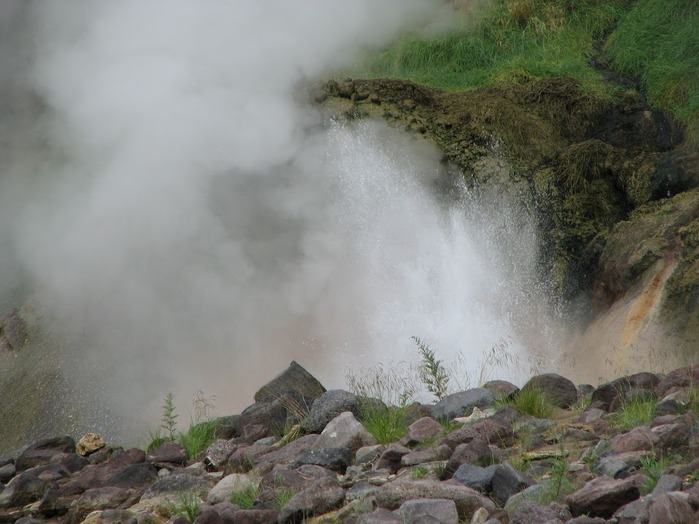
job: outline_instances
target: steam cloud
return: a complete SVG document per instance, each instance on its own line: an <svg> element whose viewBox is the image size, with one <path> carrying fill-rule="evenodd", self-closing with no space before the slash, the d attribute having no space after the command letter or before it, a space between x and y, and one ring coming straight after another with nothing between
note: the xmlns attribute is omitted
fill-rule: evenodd
<svg viewBox="0 0 699 524"><path fill-rule="evenodd" d="M433 21L444 5L438 2L396 0L325 2L254 1L60 1L29 3L2 3L2 115L3 157L0 178L0 239L6 247L0 256L0 292L5 307L31 290L53 335L66 342L59 368L107 410L132 419L156 420L164 394L170 391L185 402L197 388L217 396L218 411L229 414L251 403L253 391L295 358L330 387L342 387L345 368L412 358L415 351L410 335L421 336L448 358L463 350L476 368L478 355L504 337L514 337L512 310L524 296L516 290L533 265L533 236L530 229L514 231L505 214L494 220L465 196L456 204L444 202L434 187L445 175L438 150L378 123L366 122L351 126L328 122L307 103L303 83L355 60L362 50L386 43L404 29ZM520 341L512 340L512 352L522 351Z"/></svg>

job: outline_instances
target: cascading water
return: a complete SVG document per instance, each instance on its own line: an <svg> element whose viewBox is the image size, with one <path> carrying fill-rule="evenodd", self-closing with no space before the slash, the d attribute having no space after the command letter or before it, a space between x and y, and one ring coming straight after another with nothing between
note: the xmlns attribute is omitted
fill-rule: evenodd
<svg viewBox="0 0 699 524"><path fill-rule="evenodd" d="M9 237L36 315L40 340L19 356L29 362L49 354L52 367L42 388L62 394L40 430L97 430L117 438L158 419L163 397L171 391L183 406L197 389L216 396L217 413L232 413L251 403L254 390L296 358L328 387L344 387L346 369L417 359L413 335L429 343L447 364L462 355L458 373L478 375L485 351L504 344L508 353L525 359L522 325L531 324L536 241L527 216L506 208L492 196L473 196L447 172L434 146L375 121L331 122L306 103L299 82L318 77L328 67L348 62L362 46L382 44L411 24L423 23L445 6L438 2L336 2L299 4L287 2L126 2L31 4L22 16L35 36L30 63L18 78L17 100L32 92L34 108L15 117L28 130L20 145L28 153L2 165L2 203L12 194L12 221L2 223L2 238ZM497 377L521 380L525 365L497 369ZM6 151L18 151L16 139L5 143Z"/></svg>

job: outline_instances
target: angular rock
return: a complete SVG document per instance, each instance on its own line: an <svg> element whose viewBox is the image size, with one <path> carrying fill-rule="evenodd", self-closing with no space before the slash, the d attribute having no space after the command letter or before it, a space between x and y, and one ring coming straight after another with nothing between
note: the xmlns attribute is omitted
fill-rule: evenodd
<svg viewBox="0 0 699 524"><path fill-rule="evenodd" d="M158 480L158 475L153 465L148 463L139 463L137 464L129 465L105 481L105 485L118 487L131 488L135 489L140 487L149 486Z"/></svg>
<svg viewBox="0 0 699 524"><path fill-rule="evenodd" d="M271 470L275 465L284 464L290 464L294 462L298 456L310 450L315 442L320 436L313 434L311 435L305 435L291 442L280 448L260 454L255 460L255 466L257 470Z"/></svg>
<svg viewBox="0 0 699 524"><path fill-rule="evenodd" d="M475 438L467 443L457 445L447 463L447 474L449 475L456 471L461 464L471 464L477 466L485 467L493 463L493 453L487 442L479 438Z"/></svg>
<svg viewBox="0 0 699 524"><path fill-rule="evenodd" d="M236 449L238 445L227 440L219 439L212 443L207 449L204 459L204 463L209 471L216 470L224 466L229 458Z"/></svg>
<svg viewBox="0 0 699 524"><path fill-rule="evenodd" d="M619 508L639 498L641 484L647 478L640 475L621 480L617 480L607 477L597 477L588 482L584 487L568 496L567 500L571 513L575 516L586 515L594 517L610 518Z"/></svg>
<svg viewBox="0 0 699 524"><path fill-rule="evenodd" d="M639 452L629 452L603 457L599 462L595 470L598 475L611 477L616 479L628 477L631 472L636 471L640 468L642 464L641 459L652 454L646 451Z"/></svg>
<svg viewBox="0 0 699 524"><path fill-rule="evenodd" d="M346 500L350 501L362 498L370 495L375 493L379 488L365 481L360 481L353 484L346 492Z"/></svg>
<svg viewBox="0 0 699 524"><path fill-rule="evenodd" d="M492 490L492 485L493 477L498 466L492 465L485 468L466 463L460 465L453 475L452 478L462 484L482 493L490 493Z"/></svg>
<svg viewBox="0 0 699 524"><path fill-rule="evenodd" d="M81 470L90 464L89 460L75 453L60 453L52 456L50 463L53 464L60 464L73 474Z"/></svg>
<svg viewBox="0 0 699 524"><path fill-rule="evenodd" d="M442 431L442 426L437 421L430 417L422 417L410 425L406 436L401 442L403 445L410 446L433 441Z"/></svg>
<svg viewBox="0 0 699 524"><path fill-rule="evenodd" d="M633 375L622 377L611 382L603 384L596 388L591 397L591 406L599 408L608 411L619 405L619 399L627 400L627 395L631 390L641 395L643 392L652 393L659 380L657 376L651 373L638 373Z"/></svg>
<svg viewBox="0 0 699 524"><path fill-rule="evenodd" d="M393 443L388 446L376 463L376 469L386 469L395 474L401 467L402 457L410 453L410 449L396 443Z"/></svg>
<svg viewBox="0 0 699 524"><path fill-rule="evenodd" d="M179 494L184 493L189 493L205 500L212 486L213 482L206 478L185 473L176 473L158 480L145 491L141 498L142 502L152 498L167 496L172 496L176 499Z"/></svg>
<svg viewBox="0 0 699 524"><path fill-rule="evenodd" d="M423 450L413 451L401 457L401 466L407 467L430 462L446 460L452 455L452 449L445 445L443 445L436 447L431 447Z"/></svg>
<svg viewBox="0 0 699 524"><path fill-rule="evenodd" d="M279 511L271 509L248 509L246 510L242 509L234 512L234 524L277 524L279 516Z"/></svg>
<svg viewBox="0 0 699 524"><path fill-rule="evenodd" d="M194 520L193 524L224 524L224 520L218 512L214 508L210 507L205 507L200 509L200 511Z"/></svg>
<svg viewBox="0 0 699 524"><path fill-rule="evenodd" d="M681 524L685 523L696 522L697 516L695 512L688 502L678 492L673 493L667 493L661 494L655 497L649 511L649 524Z"/></svg>
<svg viewBox="0 0 699 524"><path fill-rule="evenodd" d="M254 398L255 402L267 402L279 399L286 394L294 394L306 399L314 400L327 391L318 380L304 368L295 361L292 361L289 367L263 386L255 393Z"/></svg>
<svg viewBox="0 0 699 524"><path fill-rule="evenodd" d="M495 511L494 503L474 490L465 486L441 482L433 480L419 480L415 481L395 480L380 487L375 496L378 506L389 509L396 509L406 501L414 499L449 499L455 502L460 519L470 519L475 511L482 507L490 511Z"/></svg>
<svg viewBox="0 0 699 524"><path fill-rule="evenodd" d="M291 468L294 468L307 464L316 465L344 474L348 466L350 465L353 458L353 454L348 448L325 448L323 449L312 449L297 457Z"/></svg>
<svg viewBox="0 0 699 524"><path fill-rule="evenodd" d="M298 523L311 516L325 513L339 507L345 499L345 492L334 479L326 478L315 482L306 489L294 495L281 510L277 521L281 524L292 523Z"/></svg>
<svg viewBox="0 0 699 524"><path fill-rule="evenodd" d="M106 485L110 479L123 471L129 466L145 462L145 452L135 448L123 452L103 463L87 466L81 471L80 475L72 479L60 488L63 496L73 495L81 493L87 489L101 487Z"/></svg>
<svg viewBox="0 0 699 524"><path fill-rule="evenodd" d="M348 411L342 413L329 422L313 445L312 449L335 448L346 448L354 455L358 449L364 446L378 445L376 438L368 432L364 426L357 421L352 413Z"/></svg>
<svg viewBox="0 0 699 524"><path fill-rule="evenodd" d="M260 481L245 474L237 474L233 473L224 477L208 492L206 499L208 505L214 505L226 501L230 501L233 493L238 493L257 486Z"/></svg>
<svg viewBox="0 0 699 524"><path fill-rule="evenodd" d="M96 433L87 433L81 437L76 446L76 453L84 457L106 446L106 444L103 437Z"/></svg>
<svg viewBox="0 0 699 524"><path fill-rule="evenodd" d="M553 373L548 373L532 377L522 388L523 391L534 389L540 390L548 400L556 406L562 408L568 408L577 402L578 393L575 384L568 379L560 375Z"/></svg>
<svg viewBox="0 0 699 524"><path fill-rule="evenodd" d="M40 465L48 464L53 456L60 453L74 453L76 446L74 439L69 436L59 436L50 438L42 439L33 443L21 452L14 462L17 471L22 471Z"/></svg>
<svg viewBox="0 0 699 524"><path fill-rule="evenodd" d="M459 518L455 502L449 499L417 499L407 501L401 505L397 512L405 524L422 524L430 522L442 524L458 524Z"/></svg>
<svg viewBox="0 0 699 524"><path fill-rule="evenodd" d="M682 490L683 483L683 479L676 475L668 474L664 474L659 478L657 483L653 490L652 495L659 495L663 493L678 491Z"/></svg>
<svg viewBox="0 0 699 524"><path fill-rule="evenodd" d="M132 492L131 490L125 488L113 487L101 487L87 490L71 505L67 518L69 522L79 523L83 521L87 515L93 511L108 509L115 509L128 499Z"/></svg>
<svg viewBox="0 0 699 524"><path fill-rule="evenodd" d="M506 448L514 445L515 439L515 435L512 429L492 419L484 419L471 425L454 431L450 433L443 439L442 443L454 449L460 444L469 442L477 438L502 448Z"/></svg>
<svg viewBox="0 0 699 524"><path fill-rule="evenodd" d="M377 508L370 514L360 516L357 520L357 524L403 524L403 519L395 513L384 508Z"/></svg>
<svg viewBox="0 0 699 524"><path fill-rule="evenodd" d="M245 408L237 419L233 423L233 431L238 435L245 436L246 428L249 435L248 441L252 441L265 436L276 435L282 435L288 416L287 410L279 400L265 402L257 402ZM249 436L253 433L252 429L256 426L264 427L264 431L255 428L255 436Z"/></svg>
<svg viewBox="0 0 699 524"><path fill-rule="evenodd" d="M14 477L0 493L0 508L16 507L39 500L52 482L63 478L67 478L71 475L63 466L56 464L50 464L48 465L36 466L20 473Z"/></svg>
<svg viewBox="0 0 699 524"><path fill-rule="evenodd" d="M519 506L512 516L511 520L511 524L540 524L544 523L551 524L562 524L568 522L572 517L571 513L563 506L555 503L545 506L536 503L531 501L524 501Z"/></svg>
<svg viewBox="0 0 699 524"><path fill-rule="evenodd" d="M613 451L617 453L622 453L634 451L649 451L653 450L660 440L649 428L641 426L633 429L623 434L618 435L612 438L610 442L610 446Z"/></svg>
<svg viewBox="0 0 699 524"><path fill-rule="evenodd" d="M380 445L368 446L358 449L355 455L355 463L360 465L372 463L381 456L385 449L385 446L378 444Z"/></svg>
<svg viewBox="0 0 699 524"><path fill-rule="evenodd" d="M517 470L506 461L501 464L496 465L492 477L492 496L503 504L513 495L537 483L531 478Z"/></svg>
<svg viewBox="0 0 699 524"><path fill-rule="evenodd" d="M660 447L665 450L671 450L687 446L692 435L692 431L689 425L685 423L677 423L673 424L665 424L654 427L651 430L654 435L658 438Z"/></svg>
<svg viewBox="0 0 699 524"><path fill-rule="evenodd" d="M187 454L184 448L180 444L173 442L167 442L148 453L147 458L148 461L154 463L165 463L183 465L187 463Z"/></svg>
<svg viewBox="0 0 699 524"><path fill-rule="evenodd" d="M448 395L431 407L431 416L435 419L451 419L470 415L474 407L485 408L494 406L495 402L495 398L491 390L483 388L475 388Z"/></svg>
<svg viewBox="0 0 699 524"><path fill-rule="evenodd" d="M257 444L253 444L247 446L243 445L238 447L231 455L228 460L227 463L231 471L240 472L247 472L253 468L258 458L270 452L270 446Z"/></svg>
<svg viewBox="0 0 699 524"><path fill-rule="evenodd" d="M360 411L359 400L355 394L342 390L331 390L326 392L314 401L309 414L303 421L301 425L303 430L308 433L320 433L330 421L345 411L350 411L356 416L360 416Z"/></svg>
<svg viewBox="0 0 699 524"><path fill-rule="evenodd" d="M482 385L483 388L488 389L492 392L496 399L504 399L511 398L521 389L510 382L503 380L491 380Z"/></svg>
<svg viewBox="0 0 699 524"><path fill-rule="evenodd" d="M664 397L680 388L695 387L699 382L699 366L695 365L693 365L686 367L677 369L672 371L656 384L655 391L660 398Z"/></svg>
<svg viewBox="0 0 699 524"><path fill-rule="evenodd" d="M1 467L0 468L0 482L4 483L7 482L14 477L17 472L16 467L15 469L14 463L8 463Z"/></svg>

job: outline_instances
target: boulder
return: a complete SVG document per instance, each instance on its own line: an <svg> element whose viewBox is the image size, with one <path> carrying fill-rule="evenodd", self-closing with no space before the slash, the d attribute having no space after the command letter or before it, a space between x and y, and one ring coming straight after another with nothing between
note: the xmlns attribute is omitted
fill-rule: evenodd
<svg viewBox="0 0 699 524"><path fill-rule="evenodd" d="M360 416L360 409L359 400L355 394L342 390L330 390L323 394L313 402L309 415L302 422L302 429L308 433L320 433L330 421L342 413L348 411L352 412L356 416Z"/></svg>
<svg viewBox="0 0 699 524"><path fill-rule="evenodd" d="M167 442L148 453L147 458L148 461L154 463L183 465L187 463L187 454L183 446L174 442Z"/></svg>
<svg viewBox="0 0 699 524"><path fill-rule="evenodd" d="M267 402L279 399L287 394L297 395L304 399L308 399L311 402L322 395L326 390L319 381L304 368L295 361L292 361L289 367L280 373L268 383L263 386L255 393L254 398L255 402Z"/></svg>
<svg viewBox="0 0 699 524"><path fill-rule="evenodd" d="M160 479L154 483L145 491L141 497L141 502L158 497L170 498L176 501L180 493L189 493L205 500L214 482L204 477L182 472L170 475Z"/></svg>
<svg viewBox="0 0 699 524"><path fill-rule="evenodd" d="M577 402L578 394L577 389L574 383L568 379L560 375L553 373L548 373L532 377L522 388L523 391L534 389L540 390L547 399L556 406L562 408L568 408Z"/></svg>
<svg viewBox="0 0 699 524"><path fill-rule="evenodd" d="M232 421L232 430L236 435L245 436L246 432L248 433L247 441L252 441L271 435L281 435L286 425L287 417L287 410L278 399L273 401L257 402L249 406L242 411L239 417Z"/></svg>
<svg viewBox="0 0 699 524"><path fill-rule="evenodd" d="M236 524L277 524L279 516L279 511L272 509L242 509L235 512L233 522Z"/></svg>
<svg viewBox="0 0 699 524"><path fill-rule="evenodd" d="M483 408L494 406L495 402L495 397L491 390L483 388L476 388L448 395L431 407L431 416L435 419L451 419L470 415L474 407Z"/></svg>
<svg viewBox="0 0 699 524"><path fill-rule="evenodd" d="M299 523L311 516L325 513L337 508L342 504L345 499L345 492L339 485L336 480L329 478L325 478L317 481L304 490L294 495L281 510L277 521L281 524L294 523Z"/></svg>
<svg viewBox="0 0 699 524"><path fill-rule="evenodd" d="M482 385L483 388L488 389L492 392L496 399L504 399L511 398L521 389L510 382L503 380L491 380Z"/></svg>
<svg viewBox="0 0 699 524"><path fill-rule="evenodd" d="M515 434L511 428L492 419L483 419L473 424L454 431L450 433L443 439L443 443L454 449L460 444L469 442L477 438L499 447L504 448L514 445L515 439Z"/></svg>
<svg viewBox="0 0 699 524"><path fill-rule="evenodd" d="M586 483L581 489L568 496L567 500L571 513L575 516L586 515L594 517L610 518L621 507L639 498L640 494L640 489L646 477L642 475L636 475L622 480L617 480L604 476L595 478Z"/></svg>
<svg viewBox="0 0 699 524"><path fill-rule="evenodd" d="M616 436L611 439L610 444L611 449L617 453L621 453L635 451L652 451L658 443L660 439L647 427L640 426L633 429L625 433Z"/></svg>
<svg viewBox="0 0 699 524"><path fill-rule="evenodd" d="M238 445L228 440L219 439L212 443L207 449L203 460L207 470L214 471L224 466L229 458L236 449Z"/></svg>
<svg viewBox="0 0 699 524"><path fill-rule="evenodd" d="M532 501L523 501L515 511L511 518L511 524L540 524L544 523L551 524L563 524L568 522L572 517L571 513L562 505L555 503L545 506L536 503Z"/></svg>
<svg viewBox="0 0 699 524"><path fill-rule="evenodd" d="M131 465L145 462L145 452L134 448L115 455L105 462L87 466L81 471L80 475L72 479L61 487L61 492L62 496L66 496L78 494L88 489L105 486L112 479Z"/></svg>
<svg viewBox="0 0 699 524"><path fill-rule="evenodd" d="M40 465L48 464L53 456L60 453L75 453L76 447L74 439L69 436L59 436L50 438L42 439L31 444L19 454L14 463L17 470L22 471Z"/></svg>
<svg viewBox="0 0 699 524"><path fill-rule="evenodd" d="M348 448L325 448L321 449L312 449L297 457L292 466L293 469L307 464L316 465L344 474L347 468L351 463L353 458L353 454Z"/></svg>
<svg viewBox="0 0 699 524"><path fill-rule="evenodd" d="M158 480L158 475L153 465L148 463L139 463L127 466L105 481L105 486L121 487L128 488L135 488L149 486Z"/></svg>
<svg viewBox="0 0 699 524"><path fill-rule="evenodd" d="M443 524L459 524L459 518L455 502L449 499L417 499L404 502L397 511L402 520L406 524L422 524L432 522Z"/></svg>
<svg viewBox="0 0 699 524"><path fill-rule="evenodd" d="M682 478L676 475L670 474L664 474L659 478L657 483L653 490L652 495L659 495L663 493L678 491L682 491L683 482Z"/></svg>
<svg viewBox="0 0 699 524"><path fill-rule="evenodd" d="M410 453L410 449L403 446L397 443L393 443L386 447L386 448L376 463L376 469L386 469L395 474L402 466L402 457Z"/></svg>
<svg viewBox="0 0 699 524"><path fill-rule="evenodd" d="M466 463L459 466L453 474L452 478L464 485L483 493L490 493L492 490L492 485L493 477L498 465L492 465L486 468Z"/></svg>
<svg viewBox="0 0 699 524"><path fill-rule="evenodd" d="M485 467L492 464L494 460L492 450L486 441L479 438L476 438L467 443L456 446L447 463L447 475L456 471L461 464L471 464L477 466Z"/></svg>
<svg viewBox="0 0 699 524"><path fill-rule="evenodd" d="M437 447L431 447L423 450L413 451L401 457L401 466L406 467L412 466L428 462L440 461L447 460L452 453L452 449L445 445L441 445Z"/></svg>
<svg viewBox="0 0 699 524"><path fill-rule="evenodd" d="M677 369L670 372L661 380L658 381L655 386L655 392L661 398L666 396L670 393L681 388L696 387L699 383L699 365L692 365L687 367Z"/></svg>
<svg viewBox="0 0 699 524"><path fill-rule="evenodd" d="M246 474L234 474L223 477L207 494L206 500L209 505L214 505L226 501L230 501L233 493L238 493L257 486L260 481L253 478Z"/></svg>
<svg viewBox="0 0 699 524"><path fill-rule="evenodd" d="M492 477L492 497L504 505L511 496L537 483L531 478L517 470L506 461L501 464L496 465Z"/></svg>
<svg viewBox="0 0 699 524"><path fill-rule="evenodd" d="M682 423L665 424L653 427L651 430L652 434L658 438L660 447L665 450L674 450L687 446L692 435L692 430L688 424L681 422Z"/></svg>
<svg viewBox="0 0 699 524"><path fill-rule="evenodd" d="M654 374L644 372L622 377L611 382L603 384L596 388L591 397L591 406L609 411L618 406L620 399L628 400L628 394L631 390L637 394L652 394L660 379Z"/></svg>
<svg viewBox="0 0 699 524"><path fill-rule="evenodd" d="M357 520L357 524L403 524L404 520L397 514L384 508L377 508L370 514L360 516Z"/></svg>
<svg viewBox="0 0 699 524"><path fill-rule="evenodd" d="M129 489L117 487L100 487L86 490L71 506L67 516L68 522L77 523L82 522L92 511L108 509L116 509L129 498L132 493Z"/></svg>
<svg viewBox="0 0 699 524"><path fill-rule="evenodd" d="M400 442L404 445L409 446L413 446L424 443L428 443L434 440L442 431L442 426L437 421L430 417L423 417L409 425L406 437Z"/></svg>
<svg viewBox="0 0 699 524"><path fill-rule="evenodd" d="M51 483L57 480L68 478L71 474L63 466L56 464L50 464L48 465L36 466L20 473L14 477L0 493L0 508L16 507L39 500Z"/></svg>
<svg viewBox="0 0 699 524"><path fill-rule="evenodd" d="M462 485L445 483L434 480L419 480L415 481L395 480L382 485L375 495L378 506L388 509L396 509L408 500L419 499L449 499L455 502L459 518L463 520L469 520L475 511L484 506L489 511L495 511L495 505L491 500L472 489Z"/></svg>
<svg viewBox="0 0 699 524"><path fill-rule="evenodd" d="M649 524L667 524L696 522L697 515L685 498L678 492L661 494L654 498L653 502L649 510Z"/></svg>
<svg viewBox="0 0 699 524"><path fill-rule="evenodd" d="M313 445L311 449L336 448L346 448L354 455L358 449L364 446L378 445L376 438L367 431L365 427L356 420L352 412L347 411L342 413L329 422Z"/></svg>

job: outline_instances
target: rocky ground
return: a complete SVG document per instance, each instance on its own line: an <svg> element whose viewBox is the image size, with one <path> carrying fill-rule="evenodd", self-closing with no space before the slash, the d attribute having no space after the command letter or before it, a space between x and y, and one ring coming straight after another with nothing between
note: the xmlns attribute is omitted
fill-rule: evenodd
<svg viewBox="0 0 699 524"><path fill-rule="evenodd" d="M400 440L380 444L362 423L369 413L389 413L383 403L340 390L328 391L296 362L255 393L255 402L239 414L216 419L216 439L201 456L189 458L181 445L168 441L152 450L123 449L116 443L105 443L99 435L87 434L77 441L71 436L58 436L34 442L0 459L0 522L137 523L184 522L209 523L490 523L686 523L699 521L699 410L695 385L699 378L699 367L680 368L666 375L639 372L596 387L575 384L558 374L535 375L522 389L503 381L491 381L481 387L452 394L431 405L411 404L402 413L409 430ZM549 417L541 418L521 412L511 401L532 390L556 406ZM639 399L653 399L647 425L636 421L632 412Z"/></svg>

